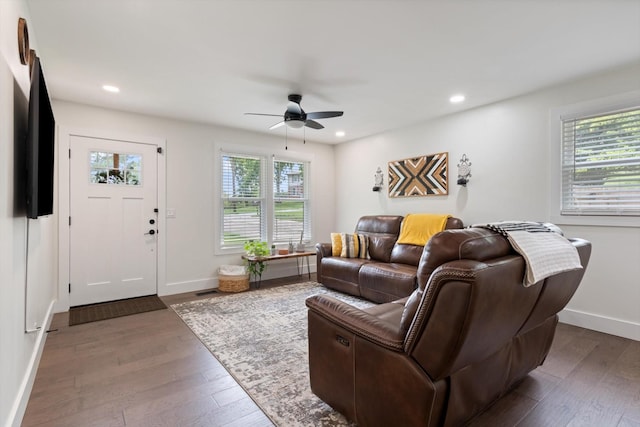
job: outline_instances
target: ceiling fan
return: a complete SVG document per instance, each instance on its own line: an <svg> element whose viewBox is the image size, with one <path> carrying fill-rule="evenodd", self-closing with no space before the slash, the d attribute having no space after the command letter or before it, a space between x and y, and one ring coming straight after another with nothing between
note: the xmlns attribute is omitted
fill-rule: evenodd
<svg viewBox="0 0 640 427"><path fill-rule="evenodd" d="M288 97L289 103L285 112L283 115L258 113L244 113L247 115L257 115L266 116L283 117L282 121L275 124L269 128L270 130L275 129L285 124L292 128L301 128L304 126L315 129L322 129L325 127L316 121L314 120L328 118L343 116L343 111L328 111L305 113L300 104L302 96L298 94L290 94Z"/></svg>

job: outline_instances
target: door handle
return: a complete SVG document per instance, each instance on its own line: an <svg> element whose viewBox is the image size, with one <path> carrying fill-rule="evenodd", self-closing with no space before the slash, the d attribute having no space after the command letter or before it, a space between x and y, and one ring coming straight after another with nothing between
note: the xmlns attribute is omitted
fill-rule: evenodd
<svg viewBox="0 0 640 427"><path fill-rule="evenodd" d="M153 235L157 232L156 231L152 229L147 233L144 234L146 235Z"/></svg>

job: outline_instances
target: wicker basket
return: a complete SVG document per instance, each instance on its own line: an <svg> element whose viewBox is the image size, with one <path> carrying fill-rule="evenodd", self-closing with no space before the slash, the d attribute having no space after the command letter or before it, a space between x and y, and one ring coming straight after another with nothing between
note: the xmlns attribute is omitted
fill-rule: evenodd
<svg viewBox="0 0 640 427"><path fill-rule="evenodd" d="M219 284L218 290L222 292L241 292L249 290L250 286L249 278L249 274L239 275L230 275L218 274L218 278Z"/></svg>

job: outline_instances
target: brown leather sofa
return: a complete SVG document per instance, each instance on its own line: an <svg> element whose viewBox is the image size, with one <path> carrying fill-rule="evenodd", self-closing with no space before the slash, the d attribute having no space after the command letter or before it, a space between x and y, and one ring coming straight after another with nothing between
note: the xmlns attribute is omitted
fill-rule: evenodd
<svg viewBox="0 0 640 427"><path fill-rule="evenodd" d="M471 228L460 230L447 230L435 235L424 248L418 269L418 288L407 298L361 310L328 296L319 295L308 298L309 365L312 392L359 426L456 426L464 424L500 397L544 361L551 345L558 320L557 314L569 301L581 281L591 253L591 243L581 239L569 239L578 251L583 269L560 273L528 287L522 285L525 268L524 259L513 251L507 240L499 234L483 228Z"/></svg>
<svg viewBox="0 0 640 427"><path fill-rule="evenodd" d="M369 259L332 257L331 243L320 243L316 244L317 281L327 287L345 293L362 297L377 303L389 302L410 295L417 286L417 269L424 246L397 243L400 232L403 216L380 215L360 217L354 233L368 236ZM445 229L458 229L464 226L460 219L451 217L447 221Z"/></svg>

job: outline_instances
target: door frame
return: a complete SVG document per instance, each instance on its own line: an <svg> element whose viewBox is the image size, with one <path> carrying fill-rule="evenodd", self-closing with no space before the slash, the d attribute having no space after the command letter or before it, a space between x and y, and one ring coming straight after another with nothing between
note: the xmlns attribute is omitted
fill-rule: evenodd
<svg viewBox="0 0 640 427"><path fill-rule="evenodd" d="M58 191L56 211L58 216L58 296L54 310L56 312L64 312L69 310L70 306L69 290L70 272L70 245L69 226L70 204L70 165L69 154L71 137L81 137L116 140L145 144L154 145L161 149L161 154L158 155L157 172L158 229L157 240L157 274L156 290L159 295L164 295L166 286L166 166L166 140L159 137L125 134L103 130L70 128L60 127L58 131L58 170L56 187Z"/></svg>

